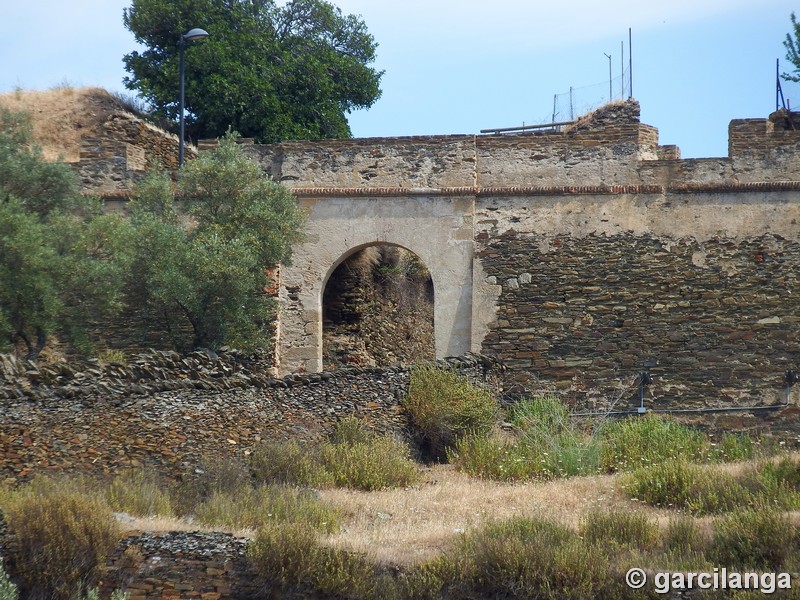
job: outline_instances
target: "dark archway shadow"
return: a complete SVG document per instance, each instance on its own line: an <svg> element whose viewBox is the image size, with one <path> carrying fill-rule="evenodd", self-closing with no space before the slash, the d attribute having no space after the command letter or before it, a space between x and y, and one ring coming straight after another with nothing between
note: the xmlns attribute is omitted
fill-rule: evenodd
<svg viewBox="0 0 800 600"><path fill-rule="evenodd" d="M416 254L402 247L386 244L375 244L358 250L342 261L331 273L325 285L322 301L323 335L323 365L326 370L349 365L374 365L385 366L401 363L408 364L435 359L434 322L434 291L432 278L426 267Z"/></svg>

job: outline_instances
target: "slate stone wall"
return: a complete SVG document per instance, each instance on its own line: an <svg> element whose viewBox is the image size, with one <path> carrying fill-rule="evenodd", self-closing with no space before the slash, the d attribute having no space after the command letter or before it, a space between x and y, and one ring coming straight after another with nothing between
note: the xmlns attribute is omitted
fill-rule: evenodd
<svg viewBox="0 0 800 600"><path fill-rule="evenodd" d="M496 318L484 340L482 351L503 361L512 374L508 378L527 387L556 389L581 411L638 406L638 386L632 385L646 360L658 360L652 371L656 381L647 389L647 406L658 409L758 405L785 401L784 372L798 367L800 298L797 293L800 241L765 235L742 241L719 236L700 243L688 239L676 241L654 236L625 232L614 235L550 236L508 231L487 240L478 255L489 282L500 287Z"/></svg>

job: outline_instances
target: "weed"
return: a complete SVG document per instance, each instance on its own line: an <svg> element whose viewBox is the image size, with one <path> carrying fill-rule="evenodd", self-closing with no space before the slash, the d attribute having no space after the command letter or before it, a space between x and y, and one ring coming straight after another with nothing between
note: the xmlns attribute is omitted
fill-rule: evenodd
<svg viewBox="0 0 800 600"><path fill-rule="evenodd" d="M588 542L601 545L616 544L620 546L644 550L652 549L656 545L659 535L658 527L647 519L644 514L627 511L595 511L587 514L581 525L581 533Z"/></svg>
<svg viewBox="0 0 800 600"><path fill-rule="evenodd" d="M329 440L317 446L301 446L294 441L265 443L253 453L251 464L255 480L259 482L283 483L318 488L336 486L349 487L367 491L397 487L406 487L419 480L419 470L410 456L407 446L391 438L380 436L368 430L357 420L345 419L336 427Z"/></svg>
<svg viewBox="0 0 800 600"><path fill-rule="evenodd" d="M498 410L497 401L488 391L471 384L465 376L451 370L430 366L419 366L412 370L409 388L404 404L412 424L418 432L421 441L432 458L445 460L447 448L453 448L459 439L469 436L486 436L494 425Z"/></svg>
<svg viewBox="0 0 800 600"><path fill-rule="evenodd" d="M2 557L0 557L0 600L18 600L19 595L18 593L17 586L12 583L9 578L3 567Z"/></svg>
<svg viewBox="0 0 800 600"><path fill-rule="evenodd" d="M706 437L700 432L670 420L663 419L655 414L642 417L636 417L608 423L600 430L600 467L604 472L628 471L654 464L672 462L679 459L691 461L700 460L705 456L709 443Z"/></svg>
<svg viewBox="0 0 800 600"><path fill-rule="evenodd" d="M375 567L367 558L341 550L326 547L321 544L314 529L304 524L294 523L261 528L248 548L248 556L257 573L266 580L268 586L277 586L283 590L347 599L366 599L379 597Z"/></svg>
<svg viewBox="0 0 800 600"><path fill-rule="evenodd" d="M244 488L234 492L216 491L196 509L195 516L199 522L213 526L223 526L235 529L256 529L274 523L303 523L315 529L330 532L338 530L340 518L336 511L323 506L313 492L295 489L283 486L274 485L255 488Z"/></svg>
<svg viewBox="0 0 800 600"><path fill-rule="evenodd" d="M740 509L718 520L715 524L709 555L719 564L742 569L751 568L775 571L782 568L790 554L795 550L797 534L786 513L769 506L757 506L752 508Z"/></svg>
<svg viewBox="0 0 800 600"><path fill-rule="evenodd" d="M623 598L630 597L612 563L618 563L600 546L588 543L563 526L535 519L518 518L488 526L467 536L457 544L449 556L448 578L445 582L446 597L462 598L467 597L539 598L555 599L567 598L578 599L604 597Z"/></svg>
<svg viewBox="0 0 800 600"><path fill-rule="evenodd" d="M547 479L592 473L597 471L598 447L594 439L585 436L575 428L571 420L568 408L555 397L527 398L512 409L508 418L516 428L516 437L514 441L500 441L478 437L463 438L456 443L455 451L448 451L448 458L466 472L478 477L503 481L527 480L536 478Z"/></svg>
<svg viewBox="0 0 800 600"><path fill-rule="evenodd" d="M76 484L57 480L39 479L3 498L3 508L9 529L16 542L13 552L14 563L21 578L21 587L26 598L51 598L68 600L74 596L76 590L81 591L96 581L99 567L104 564L107 554L114 548L121 534L109 508L98 495L75 490Z"/></svg>
<svg viewBox="0 0 800 600"><path fill-rule="evenodd" d="M250 465L255 483L279 483L317 488L324 488L333 486L333 478L317 461L313 450L293 441L271 441L260 444L254 451L251 457Z"/></svg>
<svg viewBox="0 0 800 600"><path fill-rule="evenodd" d="M123 473L114 478L107 487L106 498L110 507L115 511L128 513L135 516L147 517L157 515L167 517L175 516L169 493L164 490L163 484L154 474L141 470L132 470Z"/></svg>

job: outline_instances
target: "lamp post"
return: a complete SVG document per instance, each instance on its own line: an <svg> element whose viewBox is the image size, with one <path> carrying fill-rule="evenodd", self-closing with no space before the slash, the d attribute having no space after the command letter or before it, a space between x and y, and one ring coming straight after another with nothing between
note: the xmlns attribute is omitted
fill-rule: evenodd
<svg viewBox="0 0 800 600"><path fill-rule="evenodd" d="M184 116L185 94L184 54L186 42L202 39L209 35L205 30L198 28L193 28L186 33L181 35L178 45L180 50L180 61L179 65L180 85L179 120L180 124L179 143L179 166L183 166L184 160Z"/></svg>
<svg viewBox="0 0 800 600"><path fill-rule="evenodd" d="M613 99L612 88L612 74L611 59L611 55L604 53L604 55L608 58L609 64L609 101L610 103Z"/></svg>

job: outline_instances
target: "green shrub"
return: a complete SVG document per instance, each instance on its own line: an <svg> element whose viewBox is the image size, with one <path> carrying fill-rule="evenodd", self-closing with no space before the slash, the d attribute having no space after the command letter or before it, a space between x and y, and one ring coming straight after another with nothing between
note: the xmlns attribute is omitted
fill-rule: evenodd
<svg viewBox="0 0 800 600"><path fill-rule="evenodd" d="M332 478L335 485L368 491L408 486L418 481L420 477L418 467L410 457L408 447L390 438L376 436L368 441L356 443L322 443L319 452L319 459L325 470Z"/></svg>
<svg viewBox="0 0 800 600"><path fill-rule="evenodd" d="M447 451L448 462L452 463L460 470L474 477L504 482L529 480L541 476L542 469L526 451L523 446L507 441L500 441L492 438L480 437L465 437L458 440L454 448Z"/></svg>
<svg viewBox="0 0 800 600"><path fill-rule="evenodd" d="M248 548L248 557L255 570L270 587L277 587L285 592L315 594L330 597L359 600L382 597L379 593L377 572L373 564L363 556L323 546L319 541L316 532L306 525L295 523L265 527L259 530L255 538Z"/></svg>
<svg viewBox="0 0 800 600"><path fill-rule="evenodd" d="M654 464L672 462L680 459L690 461L701 460L706 456L709 446L708 439L700 432L670 420L664 419L656 415L648 415L644 417L634 417L606 424L600 431L600 467L605 472L628 471Z"/></svg>
<svg viewBox="0 0 800 600"><path fill-rule="evenodd" d="M17 586L12 583L9 578L3 567L3 561L1 556L0 559L0 600L18 600L19 595L18 594Z"/></svg>
<svg viewBox="0 0 800 600"><path fill-rule="evenodd" d="M106 556L113 550L121 535L120 530L108 506L96 495L76 492L71 484L54 481L39 480L4 499L4 511L10 531L16 541L13 558L21 578L21 587L26 598L50 598L67 600L96 582L99 567L105 563Z"/></svg>
<svg viewBox="0 0 800 600"><path fill-rule="evenodd" d="M760 569L773 571L781 569L790 555L795 551L797 532L790 522L787 514L775 508L764 506L755 507L738 510L716 521L709 554L717 564L740 569Z"/></svg>
<svg viewBox="0 0 800 600"><path fill-rule="evenodd" d="M412 424L418 432L419 438L431 457L438 459L446 459L446 449L454 447L458 439L468 436L486 436L494 425L498 411L497 401L488 391L471 384L465 376L451 370L430 366L417 366L411 372L409 388L404 404Z"/></svg>
<svg viewBox="0 0 800 600"><path fill-rule="evenodd" d="M581 533L588 542L601 545L616 544L620 546L633 548L641 550L649 550L655 546L659 536L659 531L657 525L649 521L644 514L628 511L592 511L586 515L581 525Z"/></svg>
<svg viewBox="0 0 800 600"><path fill-rule="evenodd" d="M125 512L135 516L146 517L157 515L167 517L174 516L170 495L164 488L163 484L154 474L140 470L131 470L116 476L109 484L106 491L106 498L110 507L117 512Z"/></svg>
<svg viewBox="0 0 800 600"><path fill-rule="evenodd" d="M709 460L716 462L729 462L749 460L755 457L758 453L758 449L752 437L746 434L725 433L721 438L719 442L711 445L709 453Z"/></svg>
<svg viewBox="0 0 800 600"><path fill-rule="evenodd" d="M235 491L216 491L205 501L196 508L195 515L199 522L212 526L222 526L234 529L257 529L266 525L276 523L303 523L312 528L328 532L336 531L339 527L340 517L337 512L322 505L313 492L295 489L277 485L268 485L255 488L241 488Z"/></svg>
<svg viewBox="0 0 800 600"><path fill-rule="evenodd" d="M593 438L587 437L577 430L572 422L568 408L554 397L524 399L511 410L508 417L516 429L515 439L501 441L484 437L465 437L457 441L454 449L447 451L448 460L457 465L459 469L476 477L501 481L514 481L574 476L597 472L598 448Z"/></svg>
<svg viewBox="0 0 800 600"><path fill-rule="evenodd" d="M219 457L205 457L198 468L186 475L182 481L169 489L171 505L175 514L182 516L194 514L197 507L217 492L224 492L230 494L235 494L240 490L246 490L252 487L252 478L247 464L232 456L223 456Z"/></svg>
<svg viewBox="0 0 800 600"><path fill-rule="evenodd" d="M517 518L504 522L490 525L464 537L447 556L449 563L444 586L447 591L444 597L461 598L483 597L498 598L586 599L601 598L626 598L631 596L620 575L621 563L598 545L587 543L562 525L536 519Z"/></svg>
<svg viewBox="0 0 800 600"><path fill-rule="evenodd" d="M753 494L731 474L679 460L639 469L628 475L622 482L627 494L631 497L652 505L670 508L684 508L695 514L715 514L725 512L753 502Z"/></svg>
<svg viewBox="0 0 800 600"><path fill-rule="evenodd" d="M686 565L691 569L699 569L705 563L704 555L708 546L708 540L693 518L681 515L670 519L662 539L662 549L667 556L674 561L681 560L678 564L672 562L672 569L679 565Z"/></svg>
<svg viewBox="0 0 800 600"><path fill-rule="evenodd" d="M308 445L302 446L293 441L262 444L252 455L251 466L256 482L280 483L319 488L334 486L349 487L369 491L397 487L406 487L419 480L419 471L406 445L392 438L380 436L368 430L356 419L344 419L335 429L330 439L317 446Z"/></svg>
<svg viewBox="0 0 800 600"><path fill-rule="evenodd" d="M254 451L251 457L250 466L255 483L278 483L316 488L324 488L333 486L333 477L318 463L315 450L307 446L303 446L293 441L271 441L260 444Z"/></svg>

